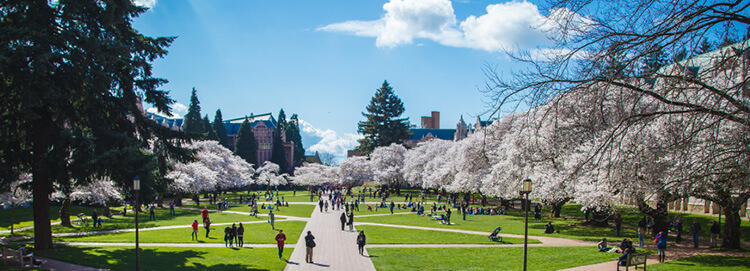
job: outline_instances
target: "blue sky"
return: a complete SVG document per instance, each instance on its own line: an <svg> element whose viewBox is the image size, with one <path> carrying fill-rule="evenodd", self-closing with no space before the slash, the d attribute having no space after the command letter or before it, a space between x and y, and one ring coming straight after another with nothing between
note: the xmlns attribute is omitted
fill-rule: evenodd
<svg viewBox="0 0 750 271"><path fill-rule="evenodd" d="M270 112L276 116L282 107L288 116L296 112L303 121L303 144L308 151L328 152L340 157L357 144L357 122L364 120L361 114L382 81L387 79L406 107L405 116L419 126L420 117L435 111L441 111L441 128L454 128L460 116L473 123L477 115L486 110L482 95L477 89L485 83L481 68L486 63L497 65L504 71L513 68L501 49L516 46L531 49L546 45L547 41L540 29L546 28L535 4L528 2L421 0L361 1L324 1L135 0L139 4L152 8L134 21L135 28L149 36L177 36L166 57L153 63L156 76L170 80L164 87L178 103L174 108L176 114L184 114L193 86L197 89L203 113L213 119L215 110L220 108L225 119Z"/></svg>

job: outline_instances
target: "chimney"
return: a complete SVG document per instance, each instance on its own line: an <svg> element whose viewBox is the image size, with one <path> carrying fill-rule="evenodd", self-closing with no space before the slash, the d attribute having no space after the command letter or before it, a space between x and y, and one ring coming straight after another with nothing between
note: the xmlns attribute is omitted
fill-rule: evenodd
<svg viewBox="0 0 750 271"><path fill-rule="evenodd" d="M440 112L436 111L432 111L431 114L432 128L436 129L440 129Z"/></svg>

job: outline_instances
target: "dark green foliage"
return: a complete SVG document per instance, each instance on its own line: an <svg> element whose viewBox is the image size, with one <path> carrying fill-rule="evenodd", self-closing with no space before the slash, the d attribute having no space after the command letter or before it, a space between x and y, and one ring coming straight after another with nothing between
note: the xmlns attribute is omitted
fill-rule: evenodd
<svg viewBox="0 0 750 271"><path fill-rule="evenodd" d="M284 173L287 172L288 165L286 157L286 152L284 148L284 142L282 139L282 134L286 128L287 123L283 109L281 109L278 116L278 120L276 128L273 133L272 152L270 161L280 166L280 173Z"/></svg>
<svg viewBox="0 0 750 271"><path fill-rule="evenodd" d="M295 164L300 164L304 161L305 157L305 151L302 142L299 126L299 120L297 114L293 114L288 122L285 130L286 136L287 141L292 141L294 144L294 160Z"/></svg>
<svg viewBox="0 0 750 271"><path fill-rule="evenodd" d="M218 141L218 139L217 135L212 126L208 118L208 114L207 116L206 114L202 120L202 122L204 126L204 131L206 131L204 134L206 139L211 140Z"/></svg>
<svg viewBox="0 0 750 271"><path fill-rule="evenodd" d="M195 88L193 88L191 93L190 104L188 109L188 113L184 117L183 131L188 133L195 134L203 134L205 131L205 126L200 116L201 112L200 103L197 96L197 92Z"/></svg>
<svg viewBox="0 0 750 271"><path fill-rule="evenodd" d="M373 151L376 147L383 146L387 146L392 143L396 143L400 144L408 140L411 136L408 118L399 118L405 110L403 103L394 93L387 81L384 81L380 89L377 90L375 95L367 107L367 113L361 113L366 117L366 121L359 122L357 131L365 137L359 140L359 149L363 155L367 155Z"/></svg>
<svg viewBox="0 0 750 271"><path fill-rule="evenodd" d="M144 8L134 6L131 1L4 1L0 8L0 98L0 162L1 182L5 185L17 173L24 171L33 173L33 196L35 248L41 250L52 247L50 220L49 197L55 187L69 187L71 178L82 184L91 179L108 176L122 187L132 187L133 176L141 176L143 195L151 193L158 187L164 187L160 158L174 158L179 161L189 160L191 153L174 145L187 137L182 133L170 130L144 117L137 105L143 101L152 105L162 113L169 113L173 100L168 97L168 92L158 89L166 80L153 77L151 62L167 54L166 49L175 38L153 38L142 35L131 26L132 18L144 12ZM152 154L143 150L151 148L151 141L158 146Z"/></svg>
<svg viewBox="0 0 750 271"><path fill-rule="evenodd" d="M714 44L709 41L709 40L704 38L702 41L700 46L696 49L695 54L698 55L710 52L711 51L715 50Z"/></svg>
<svg viewBox="0 0 750 271"><path fill-rule="evenodd" d="M246 118L241 125L236 137L234 153L244 159L249 163L257 166L257 151L258 149L257 142L250 126L248 119Z"/></svg>
<svg viewBox="0 0 750 271"><path fill-rule="evenodd" d="M229 147L227 137L227 131L223 121L223 118L220 109L217 109L212 127L213 130L217 137L219 143L223 146L228 148Z"/></svg>
<svg viewBox="0 0 750 271"><path fill-rule="evenodd" d="M674 54L672 59L674 63L675 62L679 62L684 60L687 59L688 55L687 50L683 47L678 52Z"/></svg>

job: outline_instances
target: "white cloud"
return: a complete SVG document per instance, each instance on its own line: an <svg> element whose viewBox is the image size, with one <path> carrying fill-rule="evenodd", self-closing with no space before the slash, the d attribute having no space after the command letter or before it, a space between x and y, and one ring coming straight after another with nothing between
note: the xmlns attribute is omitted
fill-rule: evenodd
<svg viewBox="0 0 750 271"><path fill-rule="evenodd" d="M158 110L154 107L153 107L146 109L147 112L170 118L182 118L186 113L187 115L188 107L183 104L176 102L172 105L172 114L168 116L162 113L158 112Z"/></svg>
<svg viewBox="0 0 750 271"><path fill-rule="evenodd" d="M357 146L358 146L358 139L362 138L362 136L357 134L351 134L347 133L340 137L335 131L328 129L323 130L315 127L311 124L301 119L299 121L303 133L316 137L321 138L321 140L313 145L307 148L307 151L314 152L329 153L339 158L346 157L347 151Z"/></svg>
<svg viewBox="0 0 750 271"><path fill-rule="evenodd" d="M486 8L487 13L480 16L471 15L459 23L449 0L392 0L382 6L385 12L381 19L370 21L361 21L357 20L331 24L318 28L319 31L338 32L366 37L375 37L377 47L392 47L413 43L413 39L428 39L447 46L471 48L489 51L512 50L516 48L532 48L549 44L550 40L548 36L560 37L562 33L560 24L552 21L560 19L569 19L568 27L584 29L588 20L568 10L553 10L550 17L543 16L535 4L528 2L511 2L489 5ZM575 34L569 30L566 34Z"/></svg>
<svg viewBox="0 0 750 271"><path fill-rule="evenodd" d="M149 9L154 7L156 4L157 0L133 0L133 2L135 5L149 8Z"/></svg>

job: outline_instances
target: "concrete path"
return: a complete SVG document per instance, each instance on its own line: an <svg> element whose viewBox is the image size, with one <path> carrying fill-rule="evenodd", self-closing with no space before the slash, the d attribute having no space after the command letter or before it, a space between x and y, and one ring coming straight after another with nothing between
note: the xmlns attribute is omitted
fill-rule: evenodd
<svg viewBox="0 0 750 271"><path fill-rule="evenodd" d="M74 264L69 263L52 259L41 257L35 257L43 262L39 267L46 270L57 271L111 271L108 269L103 269Z"/></svg>
<svg viewBox="0 0 750 271"><path fill-rule="evenodd" d="M139 247L204 247L209 248L222 247L226 246L219 243L139 243ZM66 245L73 246L83 246L106 247L135 247L135 243L119 243L97 242L55 242L54 244ZM244 244L243 247L248 248L275 248L278 246L275 244ZM287 244L284 248L294 248L296 244Z"/></svg>
<svg viewBox="0 0 750 271"><path fill-rule="evenodd" d="M337 211L321 212L316 208L302 233L285 269L286 271L305 270L349 270L374 271L375 267L369 257L359 255L356 244L357 231L341 231L339 218L343 211ZM316 246L313 253L313 264L306 263L305 259L306 249L304 237L307 235L307 231L311 231L315 238ZM369 254L365 250L365 256Z"/></svg>

